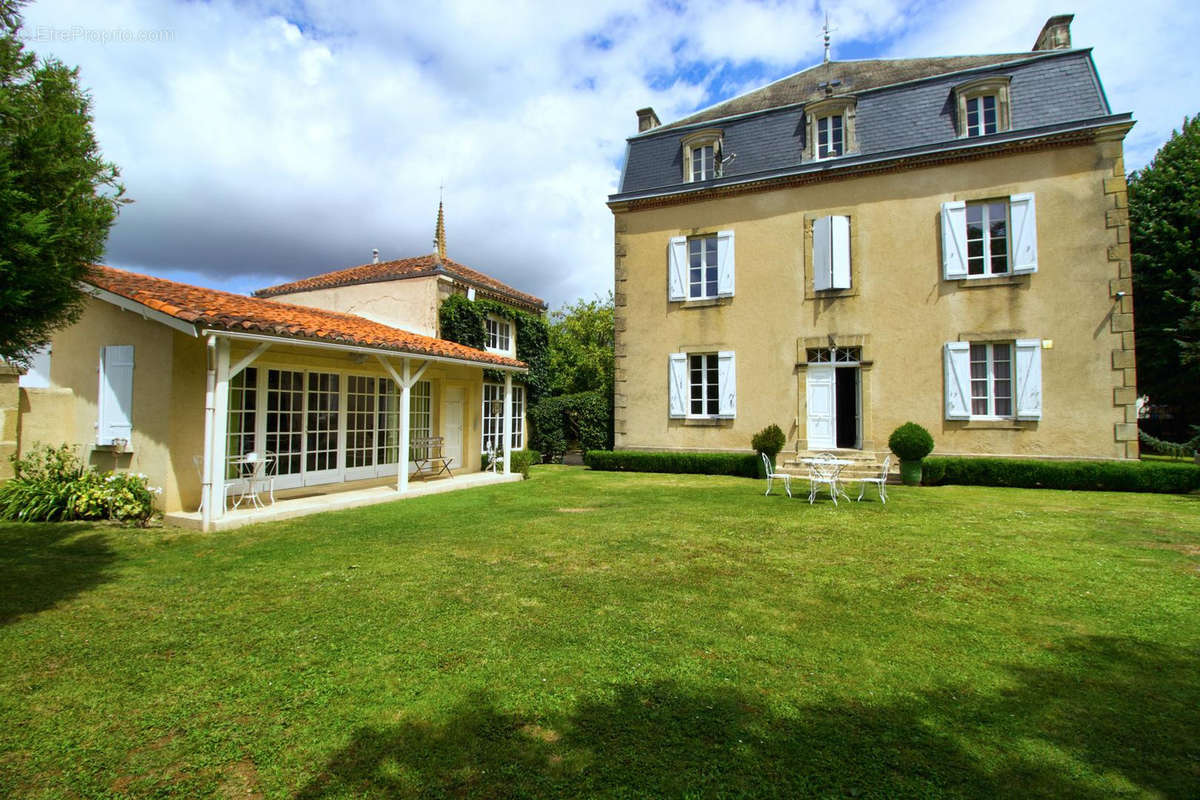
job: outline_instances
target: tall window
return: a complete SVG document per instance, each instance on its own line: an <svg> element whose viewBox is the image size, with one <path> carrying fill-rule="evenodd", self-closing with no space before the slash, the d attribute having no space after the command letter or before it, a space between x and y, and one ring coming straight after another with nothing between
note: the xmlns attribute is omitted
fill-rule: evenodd
<svg viewBox="0 0 1200 800"><path fill-rule="evenodd" d="M376 378L372 377L349 375L347 379L346 454L346 468L371 466L375 463L374 456L376 441L376 407L377 401Z"/></svg>
<svg viewBox="0 0 1200 800"><path fill-rule="evenodd" d="M482 450L486 452L493 448L499 453L502 449L502 436L504 409L502 384L484 383L483 388L483 423ZM524 448L524 425L523 427L525 396L523 386L514 385L512 389L513 393L513 411L511 447L517 450Z"/></svg>
<svg viewBox="0 0 1200 800"><path fill-rule="evenodd" d="M511 343L511 326L508 321L489 316L485 320L485 348L490 351L507 354L512 352Z"/></svg>
<svg viewBox="0 0 1200 800"><path fill-rule="evenodd" d="M688 239L689 269L688 298L693 299L715 298L718 293L718 259L717 235Z"/></svg>
<svg viewBox="0 0 1200 800"><path fill-rule="evenodd" d="M277 474L282 475L300 474L301 470L304 397L303 385L304 373L299 371L269 369L267 374L266 405L266 433L265 450L276 454Z"/></svg>
<svg viewBox="0 0 1200 800"><path fill-rule="evenodd" d="M818 139L817 158L821 159L830 157L841 156L844 151L843 116L839 114L818 118L817 123L817 135Z"/></svg>
<svg viewBox="0 0 1200 800"><path fill-rule="evenodd" d="M1013 393L1012 368L1012 347L1010 343L973 343L970 347L970 363L972 416L982 416L1005 417L1012 416Z"/></svg>
<svg viewBox="0 0 1200 800"><path fill-rule="evenodd" d="M410 399L410 442L417 439L430 437L432 435L431 388L429 381L419 381L411 388ZM429 457L428 448L418 448L410 446L410 460Z"/></svg>
<svg viewBox="0 0 1200 800"><path fill-rule="evenodd" d="M715 177L714 170L714 148L712 144L692 147L691 154L692 161L691 168L692 181L706 180Z"/></svg>
<svg viewBox="0 0 1200 800"><path fill-rule="evenodd" d="M995 95L985 95L976 97L971 97L966 100L966 136L978 136L995 133L998 129L997 99Z"/></svg>
<svg viewBox="0 0 1200 800"><path fill-rule="evenodd" d="M254 450L257 412L257 367L247 367L230 380L227 438L227 457L242 456ZM239 468L235 465L228 465L226 472L227 478L238 477Z"/></svg>
<svg viewBox="0 0 1200 800"><path fill-rule="evenodd" d="M709 354L689 354L689 375L690 395L689 414L696 416L716 416L720 413L718 388L719 382L718 356L714 353Z"/></svg>
<svg viewBox="0 0 1200 800"><path fill-rule="evenodd" d="M968 257L968 275L994 275L1009 273L1008 203L1003 200L966 204L966 213Z"/></svg>
<svg viewBox="0 0 1200 800"><path fill-rule="evenodd" d="M306 405L307 418L305 428L306 442L306 471L311 472L338 469L338 443L340 384L340 374L309 372Z"/></svg>
<svg viewBox="0 0 1200 800"><path fill-rule="evenodd" d="M379 378L378 383L377 422L377 464L397 464L399 449L399 394L395 382L388 378Z"/></svg>

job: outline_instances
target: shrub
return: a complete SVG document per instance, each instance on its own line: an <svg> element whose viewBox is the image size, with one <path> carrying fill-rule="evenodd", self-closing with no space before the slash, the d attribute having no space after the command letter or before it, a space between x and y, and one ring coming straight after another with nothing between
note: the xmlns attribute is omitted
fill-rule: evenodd
<svg viewBox="0 0 1200 800"><path fill-rule="evenodd" d="M594 470L727 475L756 478L762 461L757 454L749 453L614 451L591 450L585 456L585 464Z"/></svg>
<svg viewBox="0 0 1200 800"><path fill-rule="evenodd" d="M66 445L56 448L38 445L23 458L13 458L15 477L0 487L0 518L21 521L44 521L113 519L144 524L154 513L154 496L162 491L148 486L146 475L111 472L102 474L82 464L72 448Z"/></svg>
<svg viewBox="0 0 1200 800"><path fill-rule="evenodd" d="M786 437L777 424L771 424L752 437L752 447L758 454L766 454L773 464L777 455L783 448L786 443Z"/></svg>
<svg viewBox="0 0 1200 800"><path fill-rule="evenodd" d="M530 407L527 414L530 426L530 443L554 462L558 462L574 441L586 452L595 449L604 449L610 446L609 436L612 425L612 408L610 398L601 392L593 391L547 398Z"/></svg>
<svg viewBox="0 0 1200 800"><path fill-rule="evenodd" d="M933 450L934 442L930 433L924 427L912 422L906 422L893 431L888 441L889 449L903 462L919 462Z"/></svg>
<svg viewBox="0 0 1200 800"><path fill-rule="evenodd" d="M1047 461L1023 459L937 457L924 461L926 483L1076 490L1117 491L1167 493L1186 493L1200 488L1200 467L1186 463L1074 461Z"/></svg>
<svg viewBox="0 0 1200 800"><path fill-rule="evenodd" d="M541 454L535 450L522 450L520 451L512 451L510 455L510 469L514 472L520 473L523 477L528 478L530 466L536 463L541 463Z"/></svg>

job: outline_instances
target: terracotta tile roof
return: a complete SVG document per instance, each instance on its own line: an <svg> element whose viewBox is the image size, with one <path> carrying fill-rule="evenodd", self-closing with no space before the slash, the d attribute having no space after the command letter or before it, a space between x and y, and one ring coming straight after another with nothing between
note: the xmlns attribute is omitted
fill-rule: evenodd
<svg viewBox="0 0 1200 800"><path fill-rule="evenodd" d="M648 134L692 124L783 106L820 100L826 96L823 84L840 80L836 88L837 95L851 94L903 82L1025 59L1046 54L1026 52L1022 53L893 59L832 61L811 67L765 86L702 110L683 118L650 130Z"/></svg>
<svg viewBox="0 0 1200 800"><path fill-rule="evenodd" d="M99 265L93 265L84 280L89 284L185 322L209 328L361 346L408 354L436 356L497 366L526 367L522 362L455 343L394 328L354 315L295 305L185 284Z"/></svg>
<svg viewBox="0 0 1200 800"><path fill-rule="evenodd" d="M254 296L265 297L351 285L444 274L521 304L542 310L547 306L542 299L519 291L489 276L447 258L443 260L432 254L418 257L366 264L341 270L321 274L300 280L256 290Z"/></svg>

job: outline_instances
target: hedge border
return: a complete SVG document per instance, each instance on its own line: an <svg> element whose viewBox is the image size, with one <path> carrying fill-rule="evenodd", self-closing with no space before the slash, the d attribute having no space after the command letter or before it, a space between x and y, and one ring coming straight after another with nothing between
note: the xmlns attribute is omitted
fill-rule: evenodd
<svg viewBox="0 0 1200 800"><path fill-rule="evenodd" d="M760 460L756 453L692 452L609 450L589 450L584 457L584 462L591 469L601 471L621 471L684 474L728 475L751 478L758 478Z"/></svg>
<svg viewBox="0 0 1200 800"><path fill-rule="evenodd" d="M1200 489L1200 465L1129 461L1055 461L977 457L929 457L923 460L923 483L928 486L945 484L1094 491L1110 491L1183 494Z"/></svg>

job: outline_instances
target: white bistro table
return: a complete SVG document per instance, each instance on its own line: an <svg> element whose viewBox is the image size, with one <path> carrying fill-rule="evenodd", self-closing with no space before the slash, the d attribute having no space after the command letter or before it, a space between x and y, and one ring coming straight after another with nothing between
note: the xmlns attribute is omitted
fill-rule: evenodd
<svg viewBox="0 0 1200 800"><path fill-rule="evenodd" d="M840 477L843 470L848 466L852 466L855 462L845 459L812 457L800 459L800 462L809 466L810 470L810 504L814 501L819 485L829 485L831 498L837 506L837 498L839 494L846 499L850 499L844 488Z"/></svg>

